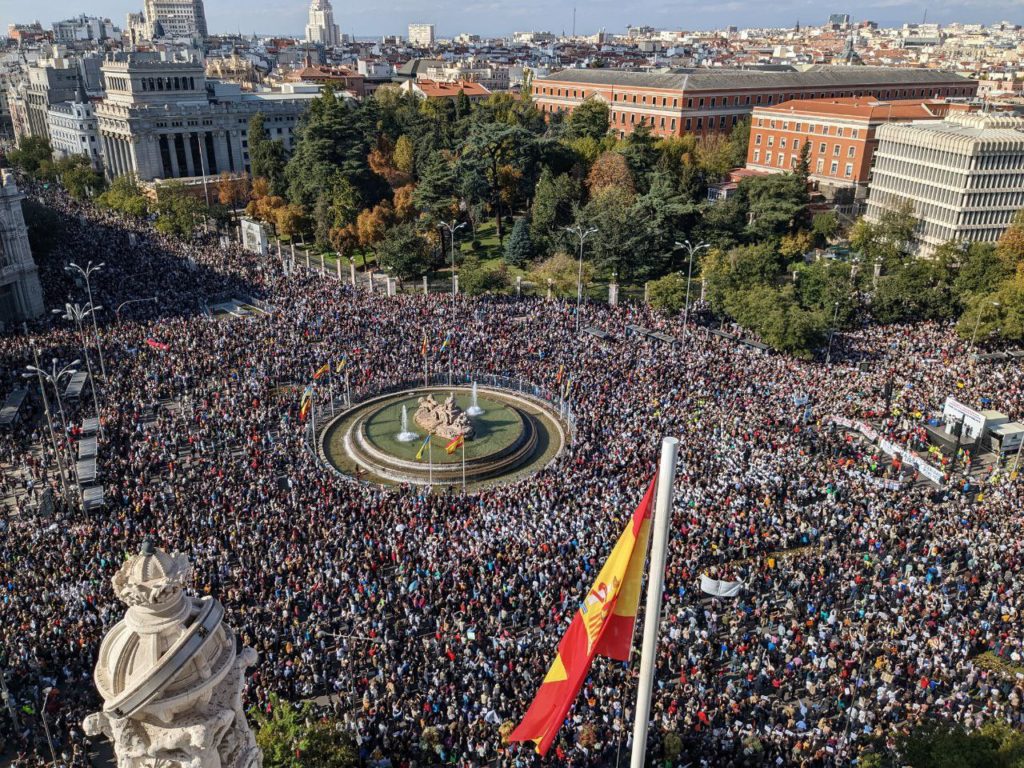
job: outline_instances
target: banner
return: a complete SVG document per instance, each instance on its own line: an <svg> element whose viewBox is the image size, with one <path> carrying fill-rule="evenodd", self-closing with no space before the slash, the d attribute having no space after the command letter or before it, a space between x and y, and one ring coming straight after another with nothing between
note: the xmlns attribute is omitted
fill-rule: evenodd
<svg viewBox="0 0 1024 768"><path fill-rule="evenodd" d="M704 593L718 597L734 597L738 595L745 585L741 582L733 582L714 579L702 574L700 577L700 588Z"/></svg>

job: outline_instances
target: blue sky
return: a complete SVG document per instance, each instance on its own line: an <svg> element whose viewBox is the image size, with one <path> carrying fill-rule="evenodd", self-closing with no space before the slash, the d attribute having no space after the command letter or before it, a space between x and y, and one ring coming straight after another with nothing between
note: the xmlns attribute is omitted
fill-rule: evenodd
<svg viewBox="0 0 1024 768"><path fill-rule="evenodd" d="M776 0L770 4L751 0L725 0L712 4L702 0L578 0L576 31L588 35L602 28L611 32L624 31L628 24L683 29L707 29L733 24L741 27L822 23L831 12L850 12L858 19L868 18L888 26L921 19L927 7L928 20L947 23L953 21L989 23L1006 19L1020 21L1022 0L930 0L926 3L901 0L862 0L851 7L808 0ZM334 0L335 17L343 32L361 37L405 33L408 22L434 22L440 37L469 32L495 36L519 30L571 31L572 0L392 0L383 3ZM210 32L242 31L246 33L302 35L309 0L205 0ZM142 0L46 0L38 5L16 0L1 0L0 5L0 29L12 22L41 21L46 27L54 21L81 13L108 16L121 27L127 12L142 8Z"/></svg>

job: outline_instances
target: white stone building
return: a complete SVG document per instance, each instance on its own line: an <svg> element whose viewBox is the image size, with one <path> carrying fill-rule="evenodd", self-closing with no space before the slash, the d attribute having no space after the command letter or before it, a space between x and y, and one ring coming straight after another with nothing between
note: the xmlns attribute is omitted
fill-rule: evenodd
<svg viewBox="0 0 1024 768"><path fill-rule="evenodd" d="M18 321L37 317L43 313L43 299L36 266L32 257L21 202L25 195L19 191L13 173L8 169L0 169L0 330Z"/></svg>
<svg viewBox="0 0 1024 768"><path fill-rule="evenodd" d="M309 10L309 17L305 32L305 40L310 43L321 44L329 47L341 45L341 37L338 25L334 22L332 6L328 0L312 0Z"/></svg>
<svg viewBox="0 0 1024 768"><path fill-rule="evenodd" d="M953 114L943 120L884 125L878 131L879 145L876 152L866 211L866 219L876 222L883 210L897 208L906 201L911 202L919 222L916 234L919 244L918 255L930 256L939 245L952 240L975 242L995 242L1024 205L1024 119L1001 114L973 114Z"/></svg>
<svg viewBox="0 0 1024 768"><path fill-rule="evenodd" d="M434 24L420 23L408 24L408 41L410 45L425 48L429 48L433 46L435 39L435 28Z"/></svg>
<svg viewBox="0 0 1024 768"><path fill-rule="evenodd" d="M52 23L54 38L57 43L72 43L81 41L92 40L96 41L115 38L117 31L109 18L90 17L83 14L77 17Z"/></svg>
<svg viewBox="0 0 1024 768"><path fill-rule="evenodd" d="M94 112L94 106L86 96L84 89L80 88L75 100L53 104L48 112L48 124L53 155L56 160L76 154L88 157L93 167L98 170L102 170L102 154L97 119Z"/></svg>
<svg viewBox="0 0 1024 768"><path fill-rule="evenodd" d="M145 0L144 8L145 18L154 35L176 38L194 38L202 40L207 37L207 25L203 0Z"/></svg>
<svg viewBox="0 0 1024 768"><path fill-rule="evenodd" d="M198 57L165 57L156 52L109 53L102 67L108 96L95 107L106 173L111 177L131 173L144 180L192 177L229 172L251 172L247 135L249 119L258 112L265 116L265 127L271 139L280 140L290 151L298 121L320 89L316 87L288 91L243 93L238 84L206 79L204 65Z"/></svg>

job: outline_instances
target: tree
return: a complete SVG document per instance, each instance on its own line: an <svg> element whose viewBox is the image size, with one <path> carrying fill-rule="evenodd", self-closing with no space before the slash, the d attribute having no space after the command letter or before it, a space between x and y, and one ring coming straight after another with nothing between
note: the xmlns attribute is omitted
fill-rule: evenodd
<svg viewBox="0 0 1024 768"><path fill-rule="evenodd" d="M534 253L531 237L531 226L530 217L526 215L516 220L509 238L506 244L504 259L506 263L515 266L521 266L531 259Z"/></svg>
<svg viewBox="0 0 1024 768"><path fill-rule="evenodd" d="M659 159L659 155L656 146L656 141L651 132L650 126L646 123L641 123L623 141L620 150L628 166L637 187L641 192L646 192L649 187L650 177Z"/></svg>
<svg viewBox="0 0 1024 768"><path fill-rule="evenodd" d="M850 234L851 246L860 253L866 264L881 263L883 270L893 269L905 256L914 242L914 231L917 221L913 213L913 203L906 201L896 209L888 209L882 212L876 224L860 218L853 227Z"/></svg>
<svg viewBox="0 0 1024 768"><path fill-rule="evenodd" d="M571 139L580 138L590 138L599 140L608 134L610 110L606 102L595 99L588 99L573 109L566 122L566 136Z"/></svg>
<svg viewBox="0 0 1024 768"><path fill-rule="evenodd" d="M565 252L558 252L539 264L531 273L531 279L541 288L546 290L549 278L554 292L560 295L576 295L579 264L577 260ZM585 286L592 282L594 272L593 265L585 261L583 265L583 285Z"/></svg>
<svg viewBox="0 0 1024 768"><path fill-rule="evenodd" d="M1024 263L1024 209L1017 212L1011 224L1000 237L996 247L997 254L1007 267L1011 270L1015 270L1020 264Z"/></svg>
<svg viewBox="0 0 1024 768"><path fill-rule="evenodd" d="M525 178L529 178L532 171L534 137L526 130L517 126L507 126L495 123L474 122L465 143L462 164L481 169L483 177L487 181L492 212L495 217L498 239L503 242L504 232L503 228L500 169L504 166L511 166L521 169Z"/></svg>
<svg viewBox="0 0 1024 768"><path fill-rule="evenodd" d="M416 217L417 212L414 203L415 189L415 185L411 183L395 189L393 196L393 206L396 218L401 221L411 220Z"/></svg>
<svg viewBox="0 0 1024 768"><path fill-rule="evenodd" d="M889 323L950 318L956 314L956 305L953 295L950 273L945 263L922 259L913 259L898 265L888 273L880 277L871 300L871 311L876 322Z"/></svg>
<svg viewBox="0 0 1024 768"><path fill-rule="evenodd" d="M304 208L295 204L287 204L275 210L275 225L278 236L285 239L292 239L305 229L307 225Z"/></svg>
<svg viewBox="0 0 1024 768"><path fill-rule="evenodd" d="M502 264L486 266L481 264L479 257L474 254L469 254L464 259L459 271L459 281L460 289L468 295L477 295L488 292L498 292L507 288L509 284L509 278L507 268Z"/></svg>
<svg viewBox="0 0 1024 768"><path fill-rule="evenodd" d="M757 177L747 177L739 184L742 198L746 203L748 216L747 233L753 241L762 241L779 237L803 228L810 201L806 184L797 174L786 173Z"/></svg>
<svg viewBox="0 0 1024 768"><path fill-rule="evenodd" d="M203 207L199 200L187 192L181 182L167 182L158 189L158 195L155 210L157 217L155 224L156 229L162 233L184 238L190 235L195 228L202 213Z"/></svg>
<svg viewBox="0 0 1024 768"><path fill-rule="evenodd" d="M365 249L374 249L383 239L393 216L393 211L387 202L376 205L371 209L365 209L359 213L356 222L356 230L359 244L364 250L364 269L366 265Z"/></svg>
<svg viewBox="0 0 1024 768"><path fill-rule="evenodd" d="M779 288L768 285L760 285L749 290L733 293L727 302L728 311L742 326L755 330L764 342L777 350L805 358L811 357L813 350L821 341L827 324L831 319L826 320L821 314L802 309L796 300L793 288L790 284Z"/></svg>
<svg viewBox="0 0 1024 768"><path fill-rule="evenodd" d="M976 731L968 732L958 725L952 727L945 723L933 721L919 727L902 739L897 748L898 758L893 764L908 765L917 768L1024 768L1024 735L1001 721L989 721Z"/></svg>
<svg viewBox="0 0 1024 768"><path fill-rule="evenodd" d="M450 218L457 209L457 180L451 164L447 157L441 152L434 152L428 159L422 169L421 175L413 195L413 202L416 207L435 220L444 220Z"/></svg>
<svg viewBox="0 0 1024 768"><path fill-rule="evenodd" d="M954 282L954 292L960 302L966 303L972 295L996 292L1004 282L1014 274L1006 261L1001 257L992 243L979 243L968 244L964 243L944 244L953 246L962 255Z"/></svg>
<svg viewBox="0 0 1024 768"><path fill-rule="evenodd" d="M684 308L686 295L686 279L676 273L672 273L649 283L648 289L648 301L651 306L671 316L677 315Z"/></svg>
<svg viewBox="0 0 1024 768"><path fill-rule="evenodd" d="M47 138L34 136L21 137L17 149L12 150L7 153L7 160L14 166L23 171L26 175L38 179L52 178L53 167L52 158L52 146Z"/></svg>
<svg viewBox="0 0 1024 768"><path fill-rule="evenodd" d="M549 253L564 227L572 224L574 207L579 200L580 190L578 182L567 174L555 175L545 167L536 186L531 212L530 225L531 240L536 251L540 253Z"/></svg>
<svg viewBox="0 0 1024 768"><path fill-rule="evenodd" d="M425 273L435 266L431 249L412 223L404 222L390 227L386 229L377 248L378 263L391 269L397 275L403 278L411 278Z"/></svg>
<svg viewBox="0 0 1024 768"><path fill-rule="evenodd" d="M816 213L812 219L811 228L815 243L818 247L823 247L829 243L839 232L839 223L837 215L834 211Z"/></svg>
<svg viewBox="0 0 1024 768"><path fill-rule="evenodd" d="M331 718L317 718L309 701L298 707L271 695L268 711L253 710L254 719L258 727L256 741L262 752L264 768L300 768L313 765L328 768L354 768L360 764L358 751L350 734L343 730L341 723Z"/></svg>
<svg viewBox="0 0 1024 768"><path fill-rule="evenodd" d="M411 177L414 171L415 158L413 141L407 136L403 134L398 139L395 145L393 155L393 162L395 167L401 172Z"/></svg>
<svg viewBox="0 0 1024 768"><path fill-rule="evenodd" d="M785 260L790 261L800 258L812 248L812 238L809 232L801 230L792 234L783 235L780 240L778 249L780 254Z"/></svg>
<svg viewBox="0 0 1024 768"><path fill-rule="evenodd" d="M616 187L632 195L635 191L635 186L633 175L625 158L621 153L608 151L603 153L596 158L587 177L587 186L592 196L609 187Z"/></svg>
<svg viewBox="0 0 1024 768"><path fill-rule="evenodd" d="M282 141L271 139L264 125L265 121L264 115L258 112L249 119L247 138L250 161L253 176L267 178L272 193L279 196L284 194L286 185L285 180L286 154Z"/></svg>
<svg viewBox="0 0 1024 768"><path fill-rule="evenodd" d="M55 175L59 178L62 185L74 199L81 200L101 194L105 187L105 181L103 176L93 168L88 157L84 155L71 155L57 161L53 166Z"/></svg>
<svg viewBox="0 0 1024 768"><path fill-rule="evenodd" d="M148 211L148 200L143 193L135 176L131 174L127 174L113 178L109 188L97 198L97 204L101 207L116 211L134 218L140 218L146 215Z"/></svg>
<svg viewBox="0 0 1024 768"><path fill-rule="evenodd" d="M333 230L342 229L354 223L359 212L359 193L341 172L337 172L330 177L327 186L318 195L314 209L314 231L317 244L322 247L327 247Z"/></svg>

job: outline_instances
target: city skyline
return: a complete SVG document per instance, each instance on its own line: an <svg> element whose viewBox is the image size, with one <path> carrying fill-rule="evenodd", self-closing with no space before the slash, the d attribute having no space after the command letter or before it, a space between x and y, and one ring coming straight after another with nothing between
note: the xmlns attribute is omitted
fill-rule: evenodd
<svg viewBox="0 0 1024 768"><path fill-rule="evenodd" d="M605 0L598 0L576 8L576 34L591 35L602 29L614 33L624 33L628 24L670 29L710 30L732 25L749 28L823 24L830 13L850 13L854 20L870 19L885 27L924 21L939 23L992 23L1012 19L1019 6L1015 0L998 0L992 3L964 2L915 3L896 0L870 0L852 9L817 5L807 0L794 0L769 7L735 0L711 8L694 2L689 8L656 0L625 6ZM573 24L573 7L567 4L552 14L550 5L537 0L525 0L516 4L481 0L465 4L443 2L430 5L412 0L400 0L383 11L377 6L335 8L335 19L342 33L360 38L405 34L408 23L435 23L439 38L449 38L464 32L495 38L518 31L539 30L570 34ZM210 34L279 34L301 38L308 18L309 3L303 0L276 3L269 0L212 0L205 5ZM47 18L37 18L15 12L0 17L0 24L41 22L45 28L55 21L84 13L108 17L121 28L127 13L141 9L142 3L134 4L125 0L96 0L83 7L82 0L56 0L47 6Z"/></svg>

